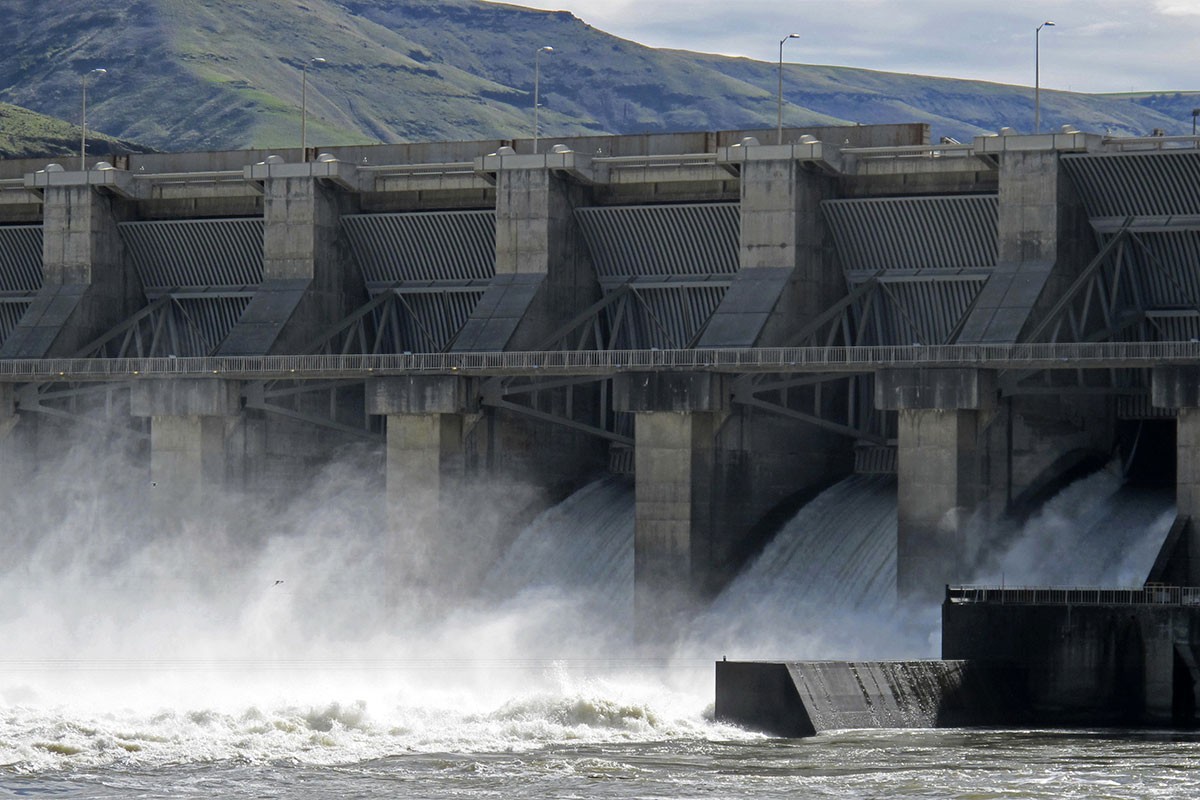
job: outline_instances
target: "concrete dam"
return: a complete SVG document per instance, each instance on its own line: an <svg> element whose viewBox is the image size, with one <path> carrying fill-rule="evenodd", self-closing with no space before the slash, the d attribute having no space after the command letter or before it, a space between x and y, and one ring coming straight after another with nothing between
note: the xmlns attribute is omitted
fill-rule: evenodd
<svg viewBox="0 0 1200 800"><path fill-rule="evenodd" d="M1200 541L1191 521L1200 496L1200 143L1196 137L1109 138L1068 128L1051 134L981 136L968 143L931 143L926 125L789 129L777 145L773 129L545 140L540 154L525 140L114 156L77 171L41 160L0 161L0 411L5 481L16 487L80 427L127 440L161 514L177 515L230 488L277 503L346 452L373 466L388 528L433 528L451 558L462 527L497 497L528 499L511 535L537 510L607 472L633 481L633 604L646 634L671 627L723 590L787 517L831 485L856 474L895 498L894 566L880 580L905 603L935 602L974 572L979 554L997 546L990 520L1027 515L1072 479L1116 459L1133 478L1173 486L1178 518L1160 577L1180 585L1200 585Z"/></svg>

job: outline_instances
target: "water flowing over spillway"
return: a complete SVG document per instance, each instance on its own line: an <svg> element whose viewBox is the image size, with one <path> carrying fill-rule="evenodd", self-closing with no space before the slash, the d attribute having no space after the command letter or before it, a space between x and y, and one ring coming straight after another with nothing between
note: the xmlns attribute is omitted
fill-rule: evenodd
<svg viewBox="0 0 1200 800"><path fill-rule="evenodd" d="M750 607L797 615L819 609L876 610L893 605L895 596L896 542L896 510L895 479L889 476L854 476L844 479L804 506L780 531L764 551L721 596L711 610L716 615Z"/></svg>
<svg viewBox="0 0 1200 800"><path fill-rule="evenodd" d="M675 680L660 661L648 665L630 657L633 505L629 481L610 479L590 485L529 525L485 582L480 603L466 599L452 573L415 576L404 571L412 559L393 557L397 547L485 549L486 529L388 534L376 492L352 463L331 466L285 508L262 511L252 499L229 493L199 516L157 527L148 513L148 487L115 455L111 460L97 447L70 457L6 500L5 554L0 571L0 796L6 774L62 774L100 769L130 777L129 792L158 788L172 765L343 765L411 753L529 752L560 742L600 743L747 737L703 716L711 700L711 661ZM435 775L439 767L423 763L415 769ZM492 496L492 511L510 506Z"/></svg>
<svg viewBox="0 0 1200 800"><path fill-rule="evenodd" d="M853 475L806 504L687 632L672 657L640 657L632 643L634 499L630 480L612 477L587 485L525 527L466 600L443 574L410 586L371 490L351 465L333 465L289 508L265 514L250 499L231 494L216 508L165 529L148 523L144 487L120 485L126 467L85 452L6 500L5 555L0 567L0 792L111 797L195 792L199 784L216 794L267 793L284 784L294 796L341 797L346 788L328 776L353 774L362 797L393 797L399 779L421 796L546 796L569 791L581 796L639 797L649 794L691 796L721 785L723 796L751 797L750 785L722 776L751 774L774 757L757 735L712 722L712 661L722 656L776 658L932 655L928 629L892 615L895 569L895 479ZM1111 547L1152 560L1156 547L1121 537L1169 514L1159 499L1130 501L1118 482L1102 477L1037 514L1026 530L1058 531L1051 540L1069 540L1054 519L1074 519L1103 499ZM811 776L779 778L780 793L847 798L841 779L812 783ZM904 748L904 739L849 739L830 758L856 764L863 749ZM459 530L424 537L465 549L483 543L485 531ZM1021 537L1013 533L1014 549L991 555L1016 570ZM1115 566L1105 557L1099 575L1142 568ZM953 749L955 742L939 738L931 747Z"/></svg>
<svg viewBox="0 0 1200 800"><path fill-rule="evenodd" d="M553 591L584 592L600 605L603 615L615 622L631 625L634 572L634 494L631 480L617 477L610 477L590 483L538 517L518 536L500 560L489 572L483 587L484 595L493 599L509 597L528 591Z"/></svg>
<svg viewBox="0 0 1200 800"><path fill-rule="evenodd" d="M894 477L853 475L830 487L800 509L779 531L758 557L752 561L700 617L684 648L690 650L728 655L732 658L783 658L856 657L868 653L887 652L888 656L931 655L925 623L912 628L911 621L895 617L896 533L896 493Z"/></svg>
<svg viewBox="0 0 1200 800"><path fill-rule="evenodd" d="M1067 486L1031 516L1020 529L998 539L1006 543L1002 548L979 555L981 564L970 582L999 585L1140 587L1146 579L1174 519L1174 494L1172 490L1127 486L1117 470L1112 467L1100 470Z"/></svg>

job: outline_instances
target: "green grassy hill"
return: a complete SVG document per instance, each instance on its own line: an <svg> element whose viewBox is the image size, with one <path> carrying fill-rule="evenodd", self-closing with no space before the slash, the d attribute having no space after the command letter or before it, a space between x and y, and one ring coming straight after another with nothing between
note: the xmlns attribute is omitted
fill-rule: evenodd
<svg viewBox="0 0 1200 800"><path fill-rule="evenodd" d="M77 125L6 103L0 103L0 158L47 157L79 157L81 131ZM88 153L122 153L147 151L151 148L88 130Z"/></svg>
<svg viewBox="0 0 1200 800"><path fill-rule="evenodd" d="M566 12L547 12L471 0L112 0L102 5L66 0L11 0L0 33L0 100L64 119L78 119L81 74L100 66L109 73L89 84L89 125L114 137L162 150L294 147L300 142L301 67L315 56L328 60L307 70L310 145L519 137L531 134L534 51L547 44L557 51L542 60L542 127L545 136L775 126L776 64L650 48L600 32ZM785 77L788 125L928 121L934 133L963 139L1007 125L1028 132L1032 119L1032 92L1028 88L845 68L788 65ZM1141 134L1158 127L1179 134L1191 131L1190 107L1200 104L1200 94L1114 96L1043 92L1043 124L1047 129L1069 122L1100 133Z"/></svg>

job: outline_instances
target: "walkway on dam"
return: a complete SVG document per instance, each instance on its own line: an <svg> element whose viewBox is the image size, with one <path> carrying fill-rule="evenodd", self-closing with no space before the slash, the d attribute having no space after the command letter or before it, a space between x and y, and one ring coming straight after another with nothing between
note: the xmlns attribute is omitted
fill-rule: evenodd
<svg viewBox="0 0 1200 800"><path fill-rule="evenodd" d="M1200 342L1025 343L1021 344L712 349L434 353L363 355L290 355L237 357L16 359L0 360L0 384L39 381L104 381L142 377L206 377L301 380L366 378L384 375L455 374L486 376L533 376L549 374L608 377L619 373L657 371L705 371L729 373L860 373L882 368L973 368L995 370L1042 370L1115 369L1194 364L1200 361Z"/></svg>

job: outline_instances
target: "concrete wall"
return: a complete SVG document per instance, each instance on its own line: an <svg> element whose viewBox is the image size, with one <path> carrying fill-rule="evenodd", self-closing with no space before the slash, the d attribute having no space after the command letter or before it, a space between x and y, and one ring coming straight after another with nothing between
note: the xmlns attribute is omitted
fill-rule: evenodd
<svg viewBox="0 0 1200 800"><path fill-rule="evenodd" d="M1050 149L1004 152L999 163L999 205L997 265L976 300L958 341L962 342L1017 342L1030 335L1043 317L1097 251L1083 205L1060 164L1060 152Z"/></svg>
<svg viewBox="0 0 1200 800"><path fill-rule="evenodd" d="M1017 671L1002 665L975 661L777 662L716 662L716 719L791 738L849 729L923 728L1010 725L1029 722L1029 706Z"/></svg>
<svg viewBox="0 0 1200 800"><path fill-rule="evenodd" d="M68 357L93 339L131 314L140 302L141 288L134 270L127 263L116 224L132 212L131 205L92 186L87 173L72 173L75 182L45 188L43 199L43 285L29 310L0 348L0 358Z"/></svg>
<svg viewBox="0 0 1200 800"><path fill-rule="evenodd" d="M1023 667L1034 717L1045 724L1124 725L1195 725L1197 679L1195 652L1200 641L1200 615L1194 607L1168 606L1040 605L987 603L943 604L943 658L1008 662Z"/></svg>

